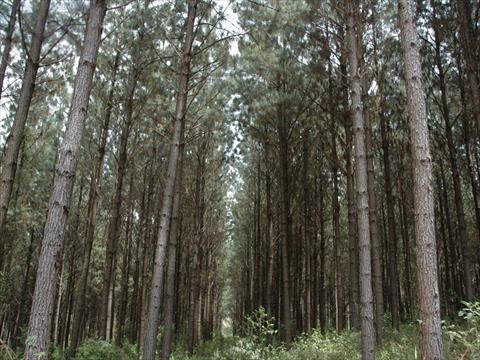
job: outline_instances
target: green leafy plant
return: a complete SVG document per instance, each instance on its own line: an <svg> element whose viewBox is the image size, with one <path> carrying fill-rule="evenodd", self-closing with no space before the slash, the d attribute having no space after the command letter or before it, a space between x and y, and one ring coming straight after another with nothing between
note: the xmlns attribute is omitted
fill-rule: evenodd
<svg viewBox="0 0 480 360"><path fill-rule="evenodd" d="M455 325L450 325L445 328L445 333L453 343L459 344L461 349L459 355L463 358L474 359L472 360L480 359L480 301L474 302L462 302L465 307L458 313L459 317L463 319L466 323L466 326L462 327Z"/></svg>

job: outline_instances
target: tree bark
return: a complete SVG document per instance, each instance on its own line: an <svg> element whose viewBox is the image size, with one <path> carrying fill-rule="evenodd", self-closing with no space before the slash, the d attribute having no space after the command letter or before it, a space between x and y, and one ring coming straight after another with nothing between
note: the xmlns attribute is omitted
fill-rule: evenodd
<svg viewBox="0 0 480 360"><path fill-rule="evenodd" d="M14 29L15 29L16 19L20 6L20 0L13 0L11 8L11 11L6 29L6 34L4 42L3 51L0 64L0 100L3 90L3 85L7 68L10 58L10 54L12 46Z"/></svg>
<svg viewBox="0 0 480 360"><path fill-rule="evenodd" d="M89 11L84 43L77 71L68 122L63 141L59 151L52 191L50 198L47 217L39 260L36 282L27 335L28 340L25 349L25 360L48 359L47 344L51 327L51 316L53 309L54 289L58 273L57 263L63 244L65 228L71 201L71 196L79 154L80 146L96 64L97 57L106 9L106 0L92 0Z"/></svg>
<svg viewBox="0 0 480 360"><path fill-rule="evenodd" d="M45 27L50 5L50 0L42 0L39 4L34 31L32 35L31 46L27 55L26 64L19 97L12 126L6 142L5 151L2 163L0 177L0 270L3 269L3 252L6 239L5 232L5 227L8 208L14 182L18 157L27 118L34 90L40 59Z"/></svg>
<svg viewBox="0 0 480 360"><path fill-rule="evenodd" d="M415 23L410 1L406 0L399 0L399 18L405 70L408 110L410 118L410 131L413 160L413 184L415 219L417 274L418 292L420 315L421 353L422 359L443 359L438 281L437 272L437 259L435 233L433 188L432 179L432 161L431 161L425 97L422 81L421 64Z"/></svg>
<svg viewBox="0 0 480 360"><path fill-rule="evenodd" d="M188 92L188 85L191 69L192 47L194 36L194 26L198 0L188 0L188 10L185 34L185 41L178 81L178 89L174 124L164 191L161 210L160 227L158 232L151 291L148 312L146 329L143 352L143 360L154 360L159 319L159 310L162 302L163 280L163 269L165 261L167 242L169 237L176 178L180 167L179 159L183 150L182 144Z"/></svg>
<svg viewBox="0 0 480 360"><path fill-rule="evenodd" d="M361 77L358 61L357 37L362 35L356 33L354 10L356 5L354 0L349 0L348 5L347 36L349 49L351 100L351 112L355 141L356 182L357 202L357 213L358 229L360 252L360 292L361 314L362 344L362 359L375 359L375 334L373 320L373 299L372 286L370 232L368 190L367 160L365 150L365 127L363 113Z"/></svg>

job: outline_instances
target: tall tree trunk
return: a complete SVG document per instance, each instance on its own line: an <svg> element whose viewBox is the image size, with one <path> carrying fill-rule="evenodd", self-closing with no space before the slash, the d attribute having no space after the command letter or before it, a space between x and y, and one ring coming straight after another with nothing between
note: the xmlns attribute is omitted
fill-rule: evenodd
<svg viewBox="0 0 480 360"><path fill-rule="evenodd" d="M0 64L0 100L2 93L3 89L3 85L8 64L10 59L10 52L12 47L14 28L15 30L16 19L20 6L20 0L13 0L11 7L11 10L6 30L5 38L3 46L3 51Z"/></svg>
<svg viewBox="0 0 480 360"><path fill-rule="evenodd" d="M165 317L164 321L165 325L165 331L163 339L161 358L163 360L168 360L170 356L173 334L173 329L175 294L175 280L177 272L176 266L177 254L177 248L178 228L180 212L179 206L180 207L182 188L182 172L183 156L184 150L181 150L179 157L175 185L175 193L173 202L170 235L168 250L167 277L166 286ZM184 147L184 140L182 137L181 146Z"/></svg>
<svg viewBox="0 0 480 360"><path fill-rule="evenodd" d="M39 4L35 27L32 36L31 47L27 54L26 65L19 97L12 126L6 142L5 151L2 163L0 177L0 270L3 270L3 252L6 240L5 231L6 216L15 178L16 168L19 152L23 137L24 130L34 90L40 59L46 21L48 16L50 0L42 0Z"/></svg>
<svg viewBox="0 0 480 360"><path fill-rule="evenodd" d="M375 336L374 325L371 265L370 228L369 217L368 181L367 166L367 162L365 150L365 127L363 115L362 94L361 78L358 59L357 38L361 34L357 34L354 11L356 5L354 0L348 1L348 18L347 22L348 26L347 36L349 49L351 92L351 114L353 121L353 126L355 142L356 181L357 203L357 212L358 230L360 250L360 292L361 314L362 344L362 359L366 360L375 358Z"/></svg>
<svg viewBox="0 0 480 360"><path fill-rule="evenodd" d="M272 317L274 316L272 303L274 299L272 289L273 285L274 267L274 261L276 244L274 237L272 198L272 179L270 169L272 159L271 158L270 144L267 140L264 145L265 157L265 180L266 202L267 221L266 228L266 234L268 254L267 276L266 287L266 309L268 316Z"/></svg>
<svg viewBox="0 0 480 360"><path fill-rule="evenodd" d="M476 44L470 16L471 12L470 0L457 0L456 5L459 17L461 42L463 51L463 56L465 60L467 73L467 77L473 104L473 111L475 119L477 131L477 137L480 138L480 89L478 81L478 60L476 54L478 44Z"/></svg>
<svg viewBox="0 0 480 360"><path fill-rule="evenodd" d="M290 310L290 283L289 246L291 245L292 235L290 200L288 161L288 132L286 124L286 119L283 112L283 108L284 104L280 104L278 132L279 138L279 187L281 203L280 209L281 209L280 219L281 227L281 254L282 276L282 302L281 323L283 328L282 335L283 342L290 343L292 339L292 328Z"/></svg>
<svg viewBox="0 0 480 360"><path fill-rule="evenodd" d="M432 176L432 165L431 161L425 97L422 81L421 64L414 17L410 1L406 0L399 0L399 18L405 70L408 109L410 118L410 131L413 160L413 184L415 219L416 248L418 292L420 315L421 351L422 359L443 359L442 347L440 310L437 268L437 261L434 218L434 206Z"/></svg>
<svg viewBox="0 0 480 360"><path fill-rule="evenodd" d="M129 291L129 285L131 257L132 238L133 216L133 193L134 191L133 186L134 172L132 168L130 175L129 184L128 207L126 216L125 235L125 242L123 251L121 272L122 276L121 280L120 299L120 306L118 316L116 338L115 343L116 341L117 346L122 346L125 335L125 324L127 316L128 297Z"/></svg>
<svg viewBox="0 0 480 360"><path fill-rule="evenodd" d="M355 205L354 168L352 158L353 139L351 118L346 110L345 125L346 142L345 149L347 188L348 218L349 255L350 277L349 291L350 295L350 300L351 324L352 328L357 330L360 326L359 311L359 275L357 229L357 225ZM348 92L343 101L345 106L345 110L348 109Z"/></svg>
<svg viewBox="0 0 480 360"><path fill-rule="evenodd" d="M329 106L331 126L331 162L332 184L332 218L333 240L333 256L334 260L332 263L334 280L335 302L335 325L337 333L344 329L344 309L343 286L341 268L342 263L340 253L340 206L338 198L339 194L338 183L339 169L339 161L337 151L337 141L336 112L334 100L334 87L331 60L328 64L329 88Z"/></svg>
<svg viewBox="0 0 480 360"><path fill-rule="evenodd" d="M186 23L185 37L185 41L178 81L175 117L164 191L161 210L160 227L158 232L152 281L152 285L148 310L147 323L143 352L143 360L154 360L155 356L156 340L160 313L159 310L162 302L163 280L163 269L165 262L167 244L169 237L176 178L179 173L179 159L183 150L182 142L185 118L187 107L188 83L191 70L192 46L194 38L194 26L198 0L188 0L188 11Z"/></svg>
<svg viewBox="0 0 480 360"><path fill-rule="evenodd" d="M30 341L26 343L25 352L25 360L34 360L48 353L47 343L49 338L54 297L54 289L58 273L57 263L63 244L65 228L71 201L71 196L79 154L80 147L93 79L106 9L106 0L92 0L90 7L82 52L78 67L68 122L63 141L60 148L49 206L40 256L27 336ZM48 358L47 354L44 358Z"/></svg>
<svg viewBox="0 0 480 360"><path fill-rule="evenodd" d="M76 292L76 300L73 312L72 338L69 350L69 357L74 357L79 343L81 330L85 314L85 302L88 280L90 269L91 255L93 244L97 215L97 208L101 187L101 182L103 171L103 167L109 130L114 98L116 79L120 56L120 51L117 51L112 70L110 87L107 99L103 126L101 132L98 150L98 154L92 170L90 184L86 226L85 233L84 248L79 283Z"/></svg>

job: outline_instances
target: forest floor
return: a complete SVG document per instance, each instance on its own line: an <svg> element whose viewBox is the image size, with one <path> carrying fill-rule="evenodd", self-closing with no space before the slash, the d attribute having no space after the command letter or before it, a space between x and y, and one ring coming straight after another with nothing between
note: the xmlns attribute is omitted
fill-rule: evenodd
<svg viewBox="0 0 480 360"><path fill-rule="evenodd" d="M231 335L231 331L224 331L223 335L219 335L197 347L193 356L187 356L185 342L178 341L170 358L172 360L352 360L361 359L361 343L360 332L345 331L340 334L330 331L323 335L318 329L308 335L298 336L289 347L280 344L270 345L268 339L275 338L276 332L272 321L267 319L264 312L259 311L259 315L246 318L245 335L241 337ZM480 360L480 301L473 303L465 303L465 308L458 313L458 317L443 322L443 344L445 360ZM386 318L384 343L377 348L376 360L411 360L420 359L418 323L402 324L399 330L394 330ZM78 350L75 360L138 360L138 349L136 345L126 343L120 348L105 341L93 339L86 339ZM17 360L23 358L21 353L16 353L0 343L0 360ZM57 348L51 348L50 360L66 360L68 350L62 351Z"/></svg>
<svg viewBox="0 0 480 360"><path fill-rule="evenodd" d="M172 360L300 360L350 360L361 359L361 344L360 333L347 331L339 335L333 332L323 335L318 331L314 331L311 335L300 337L288 348L281 346L272 346L253 341L251 338L241 338L237 337L219 338L205 343L196 350L194 357L189 357L178 351L172 356ZM409 325L402 325L399 331L395 331L391 328L386 329L384 344L378 348L375 359L396 360L409 360L420 359L418 327L413 324ZM480 339L475 339L479 334L480 328L473 329L463 324L461 325L449 325L444 328L444 348L446 360L463 359L475 360L480 359L480 349L479 345Z"/></svg>

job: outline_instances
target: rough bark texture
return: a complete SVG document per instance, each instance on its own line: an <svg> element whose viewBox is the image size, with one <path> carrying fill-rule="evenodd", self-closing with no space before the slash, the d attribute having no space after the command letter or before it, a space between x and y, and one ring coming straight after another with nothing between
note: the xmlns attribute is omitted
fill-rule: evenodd
<svg viewBox="0 0 480 360"><path fill-rule="evenodd" d="M5 225L8 207L13 187L16 171L17 162L26 122L34 90L36 78L39 66L41 51L44 35L45 26L48 15L50 4L50 0L42 0L39 4L35 27L32 35L31 46L28 54L19 97L13 123L6 144L4 157L2 162L0 178L0 269L2 269L2 264L4 243L6 239L5 232Z"/></svg>
<svg viewBox="0 0 480 360"><path fill-rule="evenodd" d="M369 216L367 163L365 149L365 129L363 116L362 93L360 70L358 65L357 50L357 35L354 16L355 0L348 1L348 37L351 86L351 111L355 141L356 181L358 231L360 251L360 292L361 314L362 344L362 359L375 359L375 334L373 322L373 301L371 267L371 256Z"/></svg>
<svg viewBox="0 0 480 360"><path fill-rule="evenodd" d="M147 319L147 323L144 341L143 356L143 360L154 360L159 319L159 310L162 302L163 280L163 268L165 263L167 242L169 238L173 201L175 193L175 184L178 171L180 154L182 150L182 141L186 111L188 88L188 82L191 69L192 47L194 36L194 26L197 7L197 0L188 0L188 12L186 26L185 41L178 81L178 90L176 102L175 120L173 130L163 198L162 203L160 223L157 240L157 245L155 251L154 266L151 291Z"/></svg>
<svg viewBox="0 0 480 360"><path fill-rule="evenodd" d="M10 52L12 47L13 35L15 27L16 21L16 17L19 10L20 4L20 0L13 0L11 7L11 11L6 29L5 39L3 49L0 65L0 99L3 89L3 85L5 77L7 67L9 62L10 56Z"/></svg>
<svg viewBox="0 0 480 360"><path fill-rule="evenodd" d="M413 160L413 184L415 219L416 250L418 293L420 316L421 350L422 359L443 359L442 346L440 309L437 270L437 259L435 233L433 188L432 179L432 165L430 151L425 98L422 81L420 55L412 8L409 0L399 0L399 15L405 70L407 94L407 100L410 122L411 145Z"/></svg>
<svg viewBox="0 0 480 360"><path fill-rule="evenodd" d="M106 9L106 0L92 0L90 7L82 52L77 70L71 106L66 130L63 142L59 150L54 180L50 198L42 246L39 258L36 282L28 329L25 356L25 360L48 359L47 343L49 338L55 291L55 286L58 274L58 262L63 244L65 228L71 201L71 195L74 182L81 141L93 79Z"/></svg>

